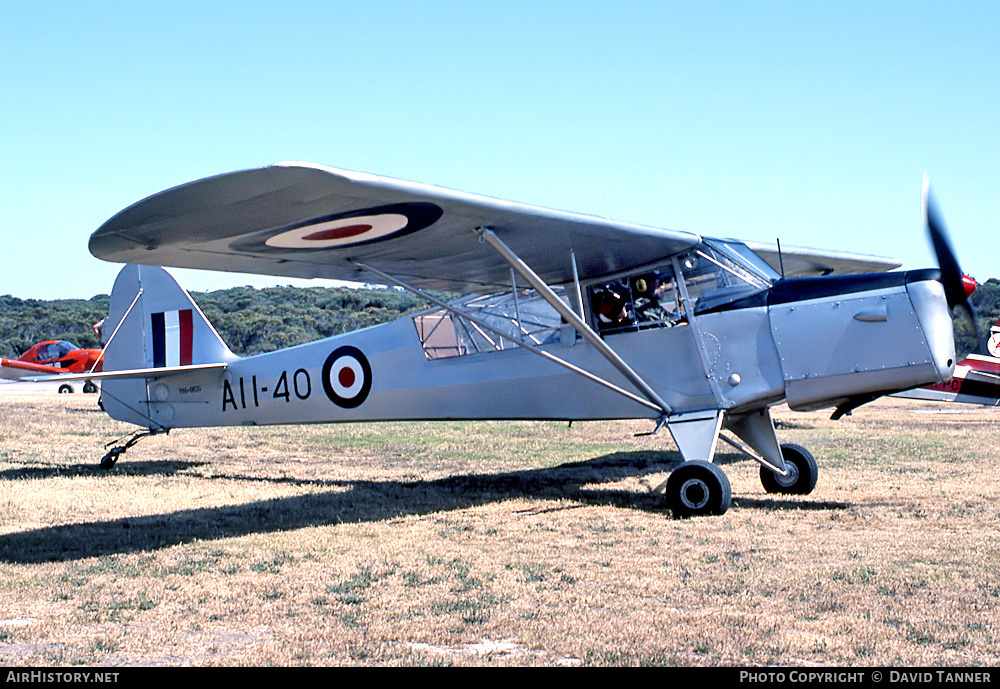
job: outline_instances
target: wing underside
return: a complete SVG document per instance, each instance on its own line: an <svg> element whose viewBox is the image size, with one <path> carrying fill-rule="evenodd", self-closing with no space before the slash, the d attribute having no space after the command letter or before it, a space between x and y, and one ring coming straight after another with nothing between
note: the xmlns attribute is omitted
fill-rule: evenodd
<svg viewBox="0 0 1000 689"><path fill-rule="evenodd" d="M567 284L575 278L594 279L650 265L692 247L701 240L697 234L611 221L603 218L558 211L425 185L306 163L285 163L215 176L163 191L126 208L103 224L90 238L90 251L107 261L291 277L378 282L356 264L370 265L419 287L476 294L510 288L510 265L480 241L479 228L489 229L549 284ZM884 271L900 264L876 257L793 248L781 250L760 243L748 245L774 268L788 276Z"/></svg>
<svg viewBox="0 0 1000 689"><path fill-rule="evenodd" d="M489 228L551 284L565 284L573 279L574 263L580 279L605 275L661 260L698 243L698 235L623 223L493 199L434 187L302 163L290 163L216 176L167 190L137 203L108 220L91 236L90 249L95 256L110 261L294 277L373 281L370 274L360 272L354 262L364 263L406 279L418 287L476 293L510 286L510 266L480 241L476 228Z"/></svg>

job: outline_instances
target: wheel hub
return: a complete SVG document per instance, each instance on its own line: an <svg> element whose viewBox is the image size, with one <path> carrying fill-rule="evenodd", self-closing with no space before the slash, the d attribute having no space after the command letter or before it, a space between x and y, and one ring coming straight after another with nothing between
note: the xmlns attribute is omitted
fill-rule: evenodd
<svg viewBox="0 0 1000 689"><path fill-rule="evenodd" d="M797 465L793 462L789 462L785 461L785 467L788 472L788 476L775 475L776 480L782 487L791 487L798 481L799 475L799 471Z"/></svg>
<svg viewBox="0 0 1000 689"><path fill-rule="evenodd" d="M710 490L704 480L693 478L684 482L681 487L679 497L684 506L689 509L696 510L703 508L708 502L710 494Z"/></svg>

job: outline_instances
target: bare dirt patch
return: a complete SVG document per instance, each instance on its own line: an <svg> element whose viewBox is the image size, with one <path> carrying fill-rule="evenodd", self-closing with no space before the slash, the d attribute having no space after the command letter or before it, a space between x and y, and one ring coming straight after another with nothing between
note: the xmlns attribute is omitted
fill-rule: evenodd
<svg viewBox="0 0 1000 689"><path fill-rule="evenodd" d="M996 665L1000 660L998 552L997 410L882 400L834 423L827 412L800 414L777 408L780 439L809 447L821 465L817 490L805 498L771 497L761 488L757 465L723 448L717 459L733 483L734 505L723 517L676 521L653 492L680 458L668 436L634 437L647 423L430 423L181 430L140 442L109 473L96 467L105 442L132 431L97 410L94 395L0 395L0 664L123 665Z"/></svg>

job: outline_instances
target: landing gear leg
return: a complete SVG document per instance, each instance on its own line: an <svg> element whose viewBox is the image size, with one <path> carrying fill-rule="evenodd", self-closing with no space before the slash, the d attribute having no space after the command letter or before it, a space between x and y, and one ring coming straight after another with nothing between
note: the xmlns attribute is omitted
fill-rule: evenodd
<svg viewBox="0 0 1000 689"><path fill-rule="evenodd" d="M727 511L731 503L731 485L725 473L713 463L698 460L686 462L673 471L666 482L666 501L675 516L683 518L699 516L721 515Z"/></svg>

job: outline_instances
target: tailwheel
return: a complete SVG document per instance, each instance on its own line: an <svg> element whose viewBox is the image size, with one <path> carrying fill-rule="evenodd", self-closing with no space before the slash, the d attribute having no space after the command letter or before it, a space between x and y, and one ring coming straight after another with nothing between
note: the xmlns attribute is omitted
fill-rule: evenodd
<svg viewBox="0 0 1000 689"><path fill-rule="evenodd" d="M101 469L109 470L114 466L120 456L130 448L144 438L162 433L168 433L169 429L162 428L154 429L151 428L146 430L136 432L123 444L118 441L113 441L106 444L105 449L110 448L108 452L103 456L100 462Z"/></svg>
<svg viewBox="0 0 1000 689"><path fill-rule="evenodd" d="M676 517L683 517L720 515L726 512L731 503L731 485L725 473L714 464L698 460L684 463L671 473L666 483L666 502Z"/></svg>
<svg viewBox="0 0 1000 689"><path fill-rule="evenodd" d="M781 446L783 460L789 473L788 477L783 477L762 466L760 472L761 482L766 491L770 493L797 494L802 495L809 494L815 487L818 475L818 467L815 459L809 451L799 445L791 444L785 444Z"/></svg>
<svg viewBox="0 0 1000 689"><path fill-rule="evenodd" d="M118 457L125 452L126 448L124 447L114 447L104 455L100 462L100 467L106 470L110 470L117 461Z"/></svg>

